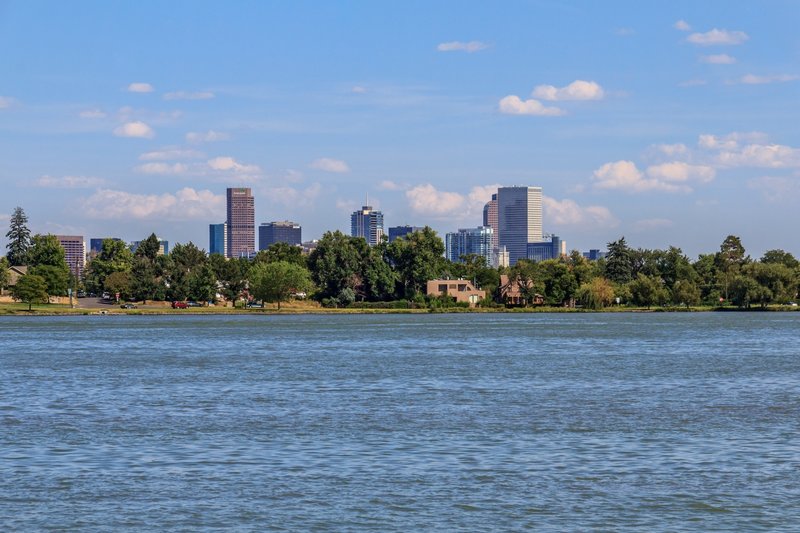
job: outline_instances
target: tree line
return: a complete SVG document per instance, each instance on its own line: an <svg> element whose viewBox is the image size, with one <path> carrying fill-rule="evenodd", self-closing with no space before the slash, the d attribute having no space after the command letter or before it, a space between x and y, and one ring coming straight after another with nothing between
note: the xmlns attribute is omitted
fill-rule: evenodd
<svg viewBox="0 0 800 533"><path fill-rule="evenodd" d="M491 268L481 256L466 256L458 263L445 259L442 239L430 228L370 248L364 240L335 231L325 233L310 254L304 255L299 247L279 242L252 258L227 259L219 254L209 255L192 243L176 245L168 255L159 255L159 240L153 233L132 252L124 242L110 239L103 241L101 252L89 261L80 280L73 277L57 239L51 235L30 235L23 210L17 207L11 219L7 256L0 261L0 285L8 284L8 265L28 265L28 273L21 289L34 290L41 297L66 294L68 287L79 287L91 293L119 294L122 299L211 302L219 298L281 303L299 295L309 295L328 307L367 306L446 306L455 304L447 297L425 295L427 281L438 278L467 279L488 293L481 306L503 306L505 290L516 287L524 305L577 306L599 309L613 305L658 306L733 305L745 308L795 301L800 283L800 264L788 251L770 250L757 260L748 257L739 237L727 236L716 252L701 255L693 261L674 245L665 250L628 247L624 237L608 244L606 257L592 262L575 251L564 257L538 262L520 260L512 267ZM501 274L507 284L501 287Z"/></svg>

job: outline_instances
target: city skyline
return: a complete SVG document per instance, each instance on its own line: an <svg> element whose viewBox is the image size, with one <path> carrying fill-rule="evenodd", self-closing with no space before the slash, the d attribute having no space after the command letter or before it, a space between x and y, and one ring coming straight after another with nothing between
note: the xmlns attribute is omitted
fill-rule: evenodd
<svg viewBox="0 0 800 533"><path fill-rule="evenodd" d="M7 75L0 84L0 218L7 220L16 205L25 208L33 232L61 235L117 236L130 241L155 233L175 242L208 243L208 225L226 220L226 187L252 188L257 221L297 220L308 241L334 229L349 233L348 218L368 194L370 204L385 215L385 226L431 226L441 235L481 224L482 209L499 185L541 185L544 232L564 237L575 250L599 248L623 235L633 247L656 248L679 245L690 257L717 248L727 234L739 235L753 257L775 247L800 255L791 213L800 196L800 134L797 130L800 40L793 28L799 10L794 2L674 2L647 6L634 2L509 2L503 9L479 3L408 3L401 6L313 3L228 5L88 2L76 6L12 1L0 8L1 67Z"/></svg>

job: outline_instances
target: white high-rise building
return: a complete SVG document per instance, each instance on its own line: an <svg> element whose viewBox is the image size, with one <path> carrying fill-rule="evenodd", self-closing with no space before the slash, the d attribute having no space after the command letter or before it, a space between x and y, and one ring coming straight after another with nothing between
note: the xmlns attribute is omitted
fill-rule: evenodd
<svg viewBox="0 0 800 533"><path fill-rule="evenodd" d="M507 249L509 265L514 266L518 260L527 258L527 244L533 242L541 242L543 238L542 221L542 188L527 186L499 187L497 197L498 223L498 247Z"/></svg>

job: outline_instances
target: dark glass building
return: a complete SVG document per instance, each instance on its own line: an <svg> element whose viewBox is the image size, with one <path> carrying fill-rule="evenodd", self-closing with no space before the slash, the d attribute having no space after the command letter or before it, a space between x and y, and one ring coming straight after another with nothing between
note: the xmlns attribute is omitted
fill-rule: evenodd
<svg viewBox="0 0 800 533"><path fill-rule="evenodd" d="M302 245L302 230L300 225L294 222L286 221L275 221L268 223L262 223L259 227L259 250L265 250L271 245L280 242L287 243L293 245Z"/></svg>

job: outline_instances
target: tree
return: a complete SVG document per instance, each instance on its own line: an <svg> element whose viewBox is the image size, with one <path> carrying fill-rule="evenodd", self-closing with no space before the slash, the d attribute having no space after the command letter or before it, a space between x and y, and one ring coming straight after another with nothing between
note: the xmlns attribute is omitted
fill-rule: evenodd
<svg viewBox="0 0 800 533"><path fill-rule="evenodd" d="M189 297L194 299L191 293L190 284L195 283L194 289L198 288L195 274L205 266L208 260L204 251L190 242L186 245L176 244L168 257L158 256L155 263L162 264L161 270L166 274L166 283L169 287L169 298L173 300L183 300ZM201 301L210 299L205 297L209 291L203 290ZM213 290L212 295L217 291Z"/></svg>
<svg viewBox="0 0 800 533"><path fill-rule="evenodd" d="M591 309L598 310L610 305L613 301L615 296L614 287L607 279L600 277L596 277L591 280L581 285L578 291L578 298L584 306Z"/></svg>
<svg viewBox="0 0 800 533"><path fill-rule="evenodd" d="M192 300L199 301L209 302L214 300L217 293L217 279L212 268L209 264L205 264L195 269L190 274L188 278L188 295Z"/></svg>
<svg viewBox="0 0 800 533"><path fill-rule="evenodd" d="M6 257L0 257L0 291L2 291L8 284L10 280L9 262Z"/></svg>
<svg viewBox="0 0 800 533"><path fill-rule="evenodd" d="M247 272L250 267L249 261L245 259L227 259L220 254L212 254L208 260L208 264L212 271L220 286L221 293L227 300L234 301L239 298L247 286Z"/></svg>
<svg viewBox="0 0 800 533"><path fill-rule="evenodd" d="M117 271L119 272L114 272L108 275L105 280L105 288L110 294L114 295L119 294L120 298L127 299L131 294L131 277L129 272Z"/></svg>
<svg viewBox="0 0 800 533"><path fill-rule="evenodd" d="M699 304L701 294L699 289L693 281L684 279L685 280L678 280L675 284L672 291L672 300L674 304L679 305L684 304L688 310L690 306Z"/></svg>
<svg viewBox="0 0 800 533"><path fill-rule="evenodd" d="M770 264L781 264L791 269L794 269L800 266L800 262L790 253L779 249L766 251L760 261L761 263Z"/></svg>
<svg viewBox="0 0 800 533"><path fill-rule="evenodd" d="M398 276L403 293L408 299L419 293L424 294L429 280L437 278L441 274L445 261L443 255L445 251L444 243L434 230L427 226L421 231L413 232L395 240L386 247L386 255L389 262L394 268Z"/></svg>
<svg viewBox="0 0 800 533"><path fill-rule="evenodd" d="M607 253L605 259L605 277L613 282L622 284L627 283L632 279L632 252L627 245L624 236L618 240L607 244Z"/></svg>
<svg viewBox="0 0 800 533"><path fill-rule="evenodd" d="M265 250L260 250L254 259L253 263L284 261L299 265L305 267L307 262L301 247L284 242L276 242L271 245Z"/></svg>
<svg viewBox="0 0 800 533"><path fill-rule="evenodd" d="M746 263L745 250L739 237L732 235L728 235L720 246L720 250L715 257L715 262L719 272L718 279L723 293L726 300L730 298L730 287L733 280L738 274L741 267ZM738 283L739 289L741 293L742 284Z"/></svg>
<svg viewBox="0 0 800 533"><path fill-rule="evenodd" d="M8 252L7 257L11 266L18 266L27 264L27 255L30 244L30 231L27 226L28 219L21 207L16 207L11 215L9 231L5 234L8 240L7 247Z"/></svg>
<svg viewBox="0 0 800 533"><path fill-rule="evenodd" d="M361 256L353 242L353 238L345 235L339 231L325 233L309 256L308 263L312 278L319 289L318 298L337 298L341 291L346 288L352 289L358 282L359 274L361 270Z"/></svg>
<svg viewBox="0 0 800 533"><path fill-rule="evenodd" d="M27 274L19 279L12 289L12 297L16 300L24 302L29 304L29 311L32 311L32 303L48 303L48 298L47 285L45 279L34 274Z"/></svg>
<svg viewBox="0 0 800 533"><path fill-rule="evenodd" d="M633 302L637 305L641 306L645 306L649 309L653 305L660 303L666 300L666 291L661 285L660 281L640 273L629 285Z"/></svg>
<svg viewBox="0 0 800 533"><path fill-rule="evenodd" d="M160 242L157 236L153 233L147 238L139 243L134 254L135 257L142 257L147 259L152 262L155 262L156 258L159 254L160 248Z"/></svg>
<svg viewBox="0 0 800 533"><path fill-rule="evenodd" d="M555 259L538 262L538 267L539 279L544 286L545 303L549 305L554 305L571 304L578 288L575 277L565 262Z"/></svg>
<svg viewBox="0 0 800 533"><path fill-rule="evenodd" d="M104 239L100 253L86 265L85 284L88 291L97 293L107 290L105 283L106 278L113 273L118 272L130 272L132 264L133 257L130 250L124 242L112 239Z"/></svg>
<svg viewBox="0 0 800 533"><path fill-rule="evenodd" d="M45 280L47 291L49 295L60 296L65 295L69 287L70 273L67 269L49 265L43 264L30 267L28 273L38 276Z"/></svg>
<svg viewBox="0 0 800 533"><path fill-rule="evenodd" d="M250 292L256 299L266 302L273 303L277 302L279 311L281 302L289 300L293 294L310 290L311 286L310 274L306 268L286 261L275 261L277 262L261 263L253 266L250 273Z"/></svg>

